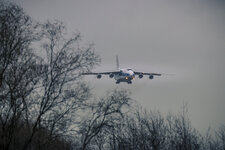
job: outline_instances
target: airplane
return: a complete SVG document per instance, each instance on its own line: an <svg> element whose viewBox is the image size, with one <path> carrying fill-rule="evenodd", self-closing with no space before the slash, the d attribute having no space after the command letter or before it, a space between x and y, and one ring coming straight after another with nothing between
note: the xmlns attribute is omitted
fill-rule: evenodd
<svg viewBox="0 0 225 150"><path fill-rule="evenodd" d="M117 69L116 71L108 72L95 72L83 73L83 75L96 75L97 77L97 79L101 79L102 75L109 75L110 79L111 78L115 77L113 78L116 80L116 84L119 84L121 82L127 82L128 84L132 84L132 80L135 78L135 74L136 76L137 74L140 79L143 78L144 75L148 75L149 77L149 79L153 79L155 75L156 76L160 76L163 74L155 73L138 72L132 70L131 68L126 68L120 69L119 64L119 60L117 55L116 58L116 63Z"/></svg>

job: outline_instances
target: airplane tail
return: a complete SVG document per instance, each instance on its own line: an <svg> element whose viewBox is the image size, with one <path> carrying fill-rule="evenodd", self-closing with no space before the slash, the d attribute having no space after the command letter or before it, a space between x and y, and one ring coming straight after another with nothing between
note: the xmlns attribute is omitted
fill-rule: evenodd
<svg viewBox="0 0 225 150"><path fill-rule="evenodd" d="M117 70L121 69L119 67L119 63L118 54L116 57L116 64Z"/></svg>

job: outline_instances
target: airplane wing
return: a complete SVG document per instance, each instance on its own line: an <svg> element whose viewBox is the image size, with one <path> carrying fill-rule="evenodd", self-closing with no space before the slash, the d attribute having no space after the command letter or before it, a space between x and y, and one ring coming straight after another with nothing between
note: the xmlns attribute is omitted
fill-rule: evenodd
<svg viewBox="0 0 225 150"><path fill-rule="evenodd" d="M156 73L152 73L138 72L134 71L135 75L148 75L161 76L163 74Z"/></svg>
<svg viewBox="0 0 225 150"><path fill-rule="evenodd" d="M96 72L84 73L81 75L107 75L114 74L115 75L120 73L120 71L113 71L111 72Z"/></svg>

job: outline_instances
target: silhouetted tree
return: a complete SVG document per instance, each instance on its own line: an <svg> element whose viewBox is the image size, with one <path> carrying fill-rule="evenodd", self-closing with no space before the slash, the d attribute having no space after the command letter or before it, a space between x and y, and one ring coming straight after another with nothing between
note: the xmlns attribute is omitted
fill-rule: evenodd
<svg viewBox="0 0 225 150"><path fill-rule="evenodd" d="M24 150L28 147L32 140L38 128L43 127L47 128L49 130L52 137L51 139L56 136L65 135L70 132L71 129L70 126L73 125L76 114L76 111L81 108L89 96L89 89L84 83L80 83L79 80L83 72L88 71L99 61L98 57L94 54L92 45L87 46L89 47L83 48L79 47L80 34L76 34L71 38L67 40L64 39L65 33L65 28L61 22L56 22L52 23L48 22L42 25L43 41L43 49L45 50L46 54L43 60L45 70L40 79L40 86L37 90L37 92L33 95L32 100L36 102L30 109L31 114L35 114L35 116L30 116L29 120L32 120L33 123L30 135L27 142L24 146Z"/></svg>
<svg viewBox="0 0 225 150"><path fill-rule="evenodd" d="M38 64L40 63L40 59L32 53L32 49L30 47L31 42L35 41L38 37L34 31L36 27L32 22L31 18L24 13L22 9L18 6L13 4L5 3L4 1L0 3L0 125L1 129L0 136L0 146L3 149L14 149L16 143L13 145L12 143L16 137L15 132L20 129L24 122L20 120L26 115L27 109L27 99L35 89L38 83L39 77L43 72L42 67Z"/></svg>
<svg viewBox="0 0 225 150"><path fill-rule="evenodd" d="M222 125L215 133L215 139L213 143L212 145L211 143L211 148L213 149L214 148L216 150L225 150L225 125Z"/></svg>
<svg viewBox="0 0 225 150"><path fill-rule="evenodd" d="M138 110L134 113L133 118L127 119L127 122L125 128L125 132L120 138L120 147L128 147L129 145L129 149L146 150L152 149L154 150L161 149L166 146L165 145L167 130L164 118L163 118L159 112L153 111L149 112L145 110L143 113L142 110Z"/></svg>
<svg viewBox="0 0 225 150"><path fill-rule="evenodd" d="M93 66L99 62L99 57L93 52L93 45L89 45L85 47L80 47L80 34L75 34L70 38L66 39L65 28L62 23L58 21L35 25L32 20L19 6L3 1L0 6L0 94L0 142L2 149L31 149L34 144L33 140L38 138L42 131L48 131L47 137L42 145L49 143L66 135L70 134L75 118L77 110L82 108L89 96L89 88L85 84L80 82L82 72L90 70ZM23 128L25 134L20 142L16 140L18 135ZM35 51L31 47L36 40ZM38 43L42 43L42 48L37 47Z"/></svg>
<svg viewBox="0 0 225 150"><path fill-rule="evenodd" d="M91 107L90 113L88 114L80 125L80 131L79 131L82 135L81 139L82 141L82 150L85 150L92 140L95 137L104 130L110 130L108 129L112 128L121 121L121 117L123 116L122 108L125 106L129 106L129 102L130 98L128 93L126 92L128 91L119 91L115 90L113 93L101 99L101 100ZM107 133L106 131L104 132Z"/></svg>
<svg viewBox="0 0 225 150"><path fill-rule="evenodd" d="M166 140L167 130L164 119L159 112L153 111L152 111L149 113L148 114L145 110L144 115L142 118L140 115L137 116L140 123L141 129L140 133L141 131L142 138L146 140L145 143L146 146L145 149L149 149L158 150L163 148L164 146L165 148L164 144Z"/></svg>
<svg viewBox="0 0 225 150"><path fill-rule="evenodd" d="M181 113L177 115L171 115L171 114L167 116L168 134L168 141L167 145L169 149L184 150L200 149L202 142L201 136L200 135L196 129L192 128L191 123L188 117L188 110L187 105L184 105L182 109L182 113Z"/></svg>

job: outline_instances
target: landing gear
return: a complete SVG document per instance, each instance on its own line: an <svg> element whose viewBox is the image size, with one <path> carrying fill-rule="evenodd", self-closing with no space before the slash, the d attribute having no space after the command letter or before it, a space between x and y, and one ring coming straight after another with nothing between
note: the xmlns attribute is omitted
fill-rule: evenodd
<svg viewBox="0 0 225 150"><path fill-rule="evenodd" d="M126 83L131 84L132 84L132 81L129 81Z"/></svg>
<svg viewBox="0 0 225 150"><path fill-rule="evenodd" d="M120 84L120 81L116 81L116 84Z"/></svg>

